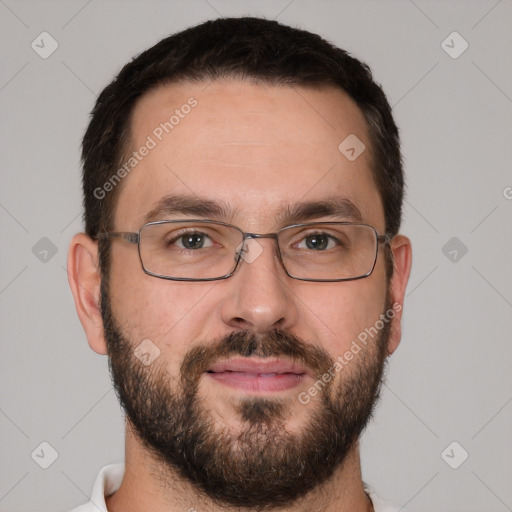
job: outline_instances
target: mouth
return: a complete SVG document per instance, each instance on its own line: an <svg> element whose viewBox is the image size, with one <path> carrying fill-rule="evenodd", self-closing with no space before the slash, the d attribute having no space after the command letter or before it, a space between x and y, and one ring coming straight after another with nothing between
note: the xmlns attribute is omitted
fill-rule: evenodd
<svg viewBox="0 0 512 512"><path fill-rule="evenodd" d="M274 392L286 390L296 387L307 377L308 373L305 367L297 363L281 359L263 358L235 358L215 363L205 372L206 376L223 385L243 391L256 392Z"/></svg>

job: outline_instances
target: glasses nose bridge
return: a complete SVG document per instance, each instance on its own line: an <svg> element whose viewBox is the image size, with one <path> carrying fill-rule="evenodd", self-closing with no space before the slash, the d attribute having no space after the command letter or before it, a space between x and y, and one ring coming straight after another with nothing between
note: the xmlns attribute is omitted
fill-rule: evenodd
<svg viewBox="0 0 512 512"><path fill-rule="evenodd" d="M263 238L274 239L276 243L277 251L279 258L281 258L281 253L279 245L279 240L278 236L279 234L278 232L270 233L264 233L262 234L258 233L244 232L243 235L243 241L244 245L247 239L261 239Z"/></svg>
<svg viewBox="0 0 512 512"><path fill-rule="evenodd" d="M240 257L244 250L245 245L247 239L261 239L266 238L275 240L275 244L274 246L275 252L280 262L280 264L284 266L284 263L282 259L281 250L279 245L279 241L278 232L270 233L261 233L243 232L242 250L239 253Z"/></svg>
<svg viewBox="0 0 512 512"><path fill-rule="evenodd" d="M276 232L274 233L267 233L263 234L253 233L243 233L243 239L245 240L248 238L272 238L276 240L278 239L278 233Z"/></svg>

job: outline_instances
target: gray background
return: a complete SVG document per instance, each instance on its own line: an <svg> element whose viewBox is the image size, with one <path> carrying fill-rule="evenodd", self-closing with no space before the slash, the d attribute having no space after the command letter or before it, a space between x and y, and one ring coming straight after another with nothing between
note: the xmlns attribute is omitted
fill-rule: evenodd
<svg viewBox="0 0 512 512"><path fill-rule="evenodd" d="M382 496L407 506L408 511L512 511L512 340L512 272L511 267L512 149L512 4L511 0L451 1L229 1L217 0L124 2L83 0L61 2L0 0L1 65L0 98L2 113L0 212L1 231L0 300L1 313L0 402L0 509L12 511L62 511L86 500L100 466L123 459L123 422L107 372L106 360L89 349L75 312L65 270L67 246L73 234L81 229L79 145L96 96L126 61L166 35L215 16L261 15L317 32L368 63L388 95L401 130L408 185L403 230L413 242L413 267L405 303L402 343L391 362L380 406L362 442L363 477ZM45 60L30 46L46 30L60 46ZM45 440L58 452L58 459L46 470L35 463L51 456L49 448L35 450ZM457 59L449 56L462 50L462 39L445 38L456 30L470 45ZM469 458L456 469L462 460L465 449ZM444 451L455 440L459 445Z"/></svg>

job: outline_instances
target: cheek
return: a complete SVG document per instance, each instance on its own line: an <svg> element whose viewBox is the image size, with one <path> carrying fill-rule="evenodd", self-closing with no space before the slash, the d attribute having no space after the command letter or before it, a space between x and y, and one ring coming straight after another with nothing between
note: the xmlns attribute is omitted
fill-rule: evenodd
<svg viewBox="0 0 512 512"><path fill-rule="evenodd" d="M317 335L310 339L318 339L322 347L335 359L346 352L361 333L375 325L384 309L386 294L386 288L384 274L380 275L385 269L376 269L374 274L367 278L350 282L326 285L311 295L307 303L311 308L307 315L309 321L316 325Z"/></svg>
<svg viewBox="0 0 512 512"><path fill-rule="evenodd" d="M205 319L211 317L211 301L207 300L216 283L181 283L149 276L143 272L136 248L130 252L128 248L113 249L110 276L110 295L112 312L123 333L135 346L149 338L162 352L170 365L178 366L187 351L199 342L203 342Z"/></svg>

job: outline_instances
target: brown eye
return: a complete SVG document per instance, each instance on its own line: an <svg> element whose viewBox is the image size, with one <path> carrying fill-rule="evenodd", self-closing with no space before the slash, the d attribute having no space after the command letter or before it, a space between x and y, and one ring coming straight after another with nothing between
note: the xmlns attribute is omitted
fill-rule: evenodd
<svg viewBox="0 0 512 512"><path fill-rule="evenodd" d="M325 233L316 233L305 236L299 243L297 248L302 249L306 248L310 250L323 251L329 249L331 249L337 245L338 245L337 241L331 236Z"/></svg>
<svg viewBox="0 0 512 512"><path fill-rule="evenodd" d="M213 246L211 239L207 234L199 232L191 232L189 233L185 233L173 238L173 239L168 242L169 246L175 245L179 248L189 250L195 250Z"/></svg>

